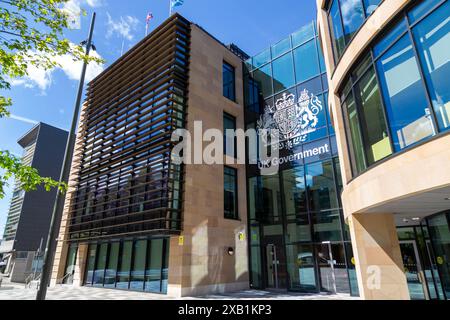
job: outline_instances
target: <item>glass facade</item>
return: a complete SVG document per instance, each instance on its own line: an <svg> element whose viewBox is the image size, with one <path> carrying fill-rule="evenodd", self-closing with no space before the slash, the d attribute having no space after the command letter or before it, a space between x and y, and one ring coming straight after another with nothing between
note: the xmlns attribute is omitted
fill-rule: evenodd
<svg viewBox="0 0 450 320"><path fill-rule="evenodd" d="M353 174L357 175L375 163L389 156L446 131L450 128L450 88L445 79L450 76L450 1L417 1L415 6L409 7L401 13L390 29L375 42L371 49L355 67L342 87L340 92L343 111L345 115L347 133L353 170Z"/></svg>
<svg viewBox="0 0 450 320"><path fill-rule="evenodd" d="M91 286L139 291L144 291L158 293L167 293L168 265L169 238L153 238L151 239L141 239L101 242L89 244L88 255L86 263L86 271L84 281L84 285Z"/></svg>
<svg viewBox="0 0 450 320"><path fill-rule="evenodd" d="M333 49L334 57L336 62L340 59L344 52L346 47L347 47L363 23L378 7L383 0L332 0L329 5L328 14L328 18L333 45Z"/></svg>
<svg viewBox="0 0 450 320"><path fill-rule="evenodd" d="M334 291L333 277L337 291L358 294L350 241L342 216L340 197L342 186L334 131L331 126L327 107L328 89L323 59L314 22L258 55L246 61L245 90L246 111L245 118L247 128L257 128L268 111L272 110L271 117L280 131L293 122L302 120L305 128L304 134L290 135L291 139L284 139L279 143L280 158L289 159L291 155L302 154L301 158L281 164L276 175L262 175L259 165L247 165L249 232L251 281L252 288L285 288L295 291ZM297 118L293 118L291 113L281 109L290 101L305 107L308 102L313 116L310 123L297 108ZM289 114L291 123L281 123Z"/></svg>

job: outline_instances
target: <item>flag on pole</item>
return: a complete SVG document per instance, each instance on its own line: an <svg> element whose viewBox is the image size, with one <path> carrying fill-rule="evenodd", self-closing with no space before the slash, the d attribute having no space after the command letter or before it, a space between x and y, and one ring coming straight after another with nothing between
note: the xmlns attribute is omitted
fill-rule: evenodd
<svg viewBox="0 0 450 320"><path fill-rule="evenodd" d="M146 37L148 34L149 24L152 19L154 18L152 13L151 12L147 14L146 21Z"/></svg>
<svg viewBox="0 0 450 320"><path fill-rule="evenodd" d="M148 13L146 20L146 22L148 25L150 21L154 18L152 13L150 13L152 12Z"/></svg>
<svg viewBox="0 0 450 320"><path fill-rule="evenodd" d="M169 15L171 16L174 8L180 6L184 4L184 0L170 0L170 11Z"/></svg>
<svg viewBox="0 0 450 320"><path fill-rule="evenodd" d="M171 0L171 7L172 9L178 6L180 6L184 4L184 0Z"/></svg>

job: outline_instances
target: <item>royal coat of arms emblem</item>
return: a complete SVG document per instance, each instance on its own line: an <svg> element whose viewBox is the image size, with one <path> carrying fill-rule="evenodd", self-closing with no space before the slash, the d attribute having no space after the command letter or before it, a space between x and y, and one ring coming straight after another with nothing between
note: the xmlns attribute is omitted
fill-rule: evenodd
<svg viewBox="0 0 450 320"><path fill-rule="evenodd" d="M281 98L277 100L274 106L267 106L265 112L257 123L257 128L260 130L269 130L277 129L279 132L280 142L300 137L304 141L309 133L314 132L318 124L318 115L323 109L321 100L313 94L310 94L305 88L302 92L298 100L296 100L294 94L288 94L284 93Z"/></svg>

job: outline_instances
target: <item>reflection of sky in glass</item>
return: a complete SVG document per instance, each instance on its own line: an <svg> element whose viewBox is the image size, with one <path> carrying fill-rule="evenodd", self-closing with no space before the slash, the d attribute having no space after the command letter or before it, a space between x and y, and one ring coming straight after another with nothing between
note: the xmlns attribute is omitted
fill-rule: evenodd
<svg viewBox="0 0 450 320"><path fill-rule="evenodd" d="M341 10L343 21L344 27L347 34L354 32L361 24L363 20L363 8L360 0L341 0Z"/></svg>

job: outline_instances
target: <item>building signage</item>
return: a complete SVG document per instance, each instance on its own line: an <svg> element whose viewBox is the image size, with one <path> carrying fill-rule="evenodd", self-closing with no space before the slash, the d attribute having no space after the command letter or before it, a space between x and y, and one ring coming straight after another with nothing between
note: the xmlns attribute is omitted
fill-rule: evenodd
<svg viewBox="0 0 450 320"><path fill-rule="evenodd" d="M280 166L294 162L303 163L311 162L315 161L331 156L331 150L328 138L317 143L313 143L305 146L285 156L273 157L267 160L258 161L258 165L259 169L268 168L274 166Z"/></svg>
<svg viewBox="0 0 450 320"><path fill-rule="evenodd" d="M279 149L287 149L289 150L306 141L309 134L315 131L318 124L318 115L323 109L321 100L315 95L304 89L297 101L295 94L283 94L282 98L278 99L274 106L266 106L264 113L257 122L257 130L278 130L279 134ZM265 143L269 142L266 135L262 134L262 138Z"/></svg>

